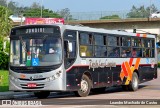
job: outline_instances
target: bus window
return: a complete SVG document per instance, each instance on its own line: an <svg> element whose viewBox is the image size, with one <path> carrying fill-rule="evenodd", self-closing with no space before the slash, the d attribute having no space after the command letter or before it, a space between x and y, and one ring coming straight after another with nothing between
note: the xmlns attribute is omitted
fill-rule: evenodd
<svg viewBox="0 0 160 108"><path fill-rule="evenodd" d="M108 57L120 57L120 48L118 47L108 47Z"/></svg>
<svg viewBox="0 0 160 108"><path fill-rule="evenodd" d="M151 50L147 48L145 49L143 49L143 57L151 57Z"/></svg>
<svg viewBox="0 0 160 108"><path fill-rule="evenodd" d="M76 36L77 32L72 30L68 30L65 32L64 39L64 54L65 68L67 68L73 64L76 58L76 46L77 48L76 41Z"/></svg>
<svg viewBox="0 0 160 108"><path fill-rule="evenodd" d="M90 45L93 44L93 39L92 34L84 33L80 33L79 40L80 40L80 44L86 45Z"/></svg>
<svg viewBox="0 0 160 108"><path fill-rule="evenodd" d="M143 42L143 43L144 46L142 46L146 48L151 47L151 43L149 39L144 39Z"/></svg>
<svg viewBox="0 0 160 108"><path fill-rule="evenodd" d="M121 57L131 57L131 48L129 47L122 47L121 50Z"/></svg>
<svg viewBox="0 0 160 108"><path fill-rule="evenodd" d="M106 40L106 36L100 35L101 34L96 34L94 35L95 43L95 48L94 46L95 50L94 49L95 53L95 56L98 57L107 57L107 53Z"/></svg>
<svg viewBox="0 0 160 108"><path fill-rule="evenodd" d="M137 38L132 38L132 46L137 47L141 47L142 42L141 39Z"/></svg>
<svg viewBox="0 0 160 108"><path fill-rule="evenodd" d="M109 35L108 38L108 46L119 46L120 45L119 42L119 37Z"/></svg>
<svg viewBox="0 0 160 108"><path fill-rule="evenodd" d="M91 46L80 45L80 56L87 57L92 57L93 55L93 47Z"/></svg>
<svg viewBox="0 0 160 108"><path fill-rule="evenodd" d="M104 40L103 35L97 34L94 35L95 45L104 45L104 43L103 38Z"/></svg>
<svg viewBox="0 0 160 108"><path fill-rule="evenodd" d="M131 38L127 37L123 37L121 38L122 44L122 46L131 46Z"/></svg>
<svg viewBox="0 0 160 108"><path fill-rule="evenodd" d="M105 46L95 46L95 56L98 57L107 57L107 47Z"/></svg>
<svg viewBox="0 0 160 108"><path fill-rule="evenodd" d="M80 33L79 37L80 45L80 56L87 57L92 57L93 55L93 45L92 47L93 41L93 37L91 33Z"/></svg>
<svg viewBox="0 0 160 108"><path fill-rule="evenodd" d="M140 48L133 48L132 51L132 57L142 57L142 49Z"/></svg>
<svg viewBox="0 0 160 108"><path fill-rule="evenodd" d="M152 53L151 57L155 57L155 49L152 49Z"/></svg>
<svg viewBox="0 0 160 108"><path fill-rule="evenodd" d="M155 41L153 40L151 40L151 44L152 48L155 48Z"/></svg>

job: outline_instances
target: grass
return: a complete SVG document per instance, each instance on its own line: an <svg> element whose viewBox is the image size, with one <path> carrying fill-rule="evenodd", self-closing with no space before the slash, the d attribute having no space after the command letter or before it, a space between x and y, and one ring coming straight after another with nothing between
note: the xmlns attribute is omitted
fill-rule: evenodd
<svg viewBox="0 0 160 108"><path fill-rule="evenodd" d="M8 71L6 70L0 70L0 92L4 92L9 90L9 84L8 75Z"/></svg>

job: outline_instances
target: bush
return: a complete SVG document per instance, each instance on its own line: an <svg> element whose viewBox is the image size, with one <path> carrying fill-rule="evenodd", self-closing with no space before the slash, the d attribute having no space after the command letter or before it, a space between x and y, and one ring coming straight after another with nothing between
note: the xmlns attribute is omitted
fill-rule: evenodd
<svg viewBox="0 0 160 108"><path fill-rule="evenodd" d="M0 52L0 70L8 70L9 56L5 53L1 51Z"/></svg>
<svg viewBox="0 0 160 108"><path fill-rule="evenodd" d="M160 69L160 62L158 62L158 66Z"/></svg>

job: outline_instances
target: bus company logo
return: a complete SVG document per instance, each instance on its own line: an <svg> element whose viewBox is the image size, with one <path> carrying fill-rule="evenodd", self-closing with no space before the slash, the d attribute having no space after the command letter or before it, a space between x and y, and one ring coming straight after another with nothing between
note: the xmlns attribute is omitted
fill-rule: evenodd
<svg viewBox="0 0 160 108"><path fill-rule="evenodd" d="M92 68L94 72L95 67L96 68L100 68L98 67L102 68L106 67L110 67L111 70L111 67L116 67L116 62L107 62L107 58L103 63L101 60L97 61L99 60L94 61L93 62L90 58L89 63L90 61L89 65L89 69L91 69Z"/></svg>
<svg viewBox="0 0 160 108"><path fill-rule="evenodd" d="M33 81L34 80L33 77L30 77L30 81Z"/></svg>
<svg viewBox="0 0 160 108"><path fill-rule="evenodd" d="M137 69L138 70L140 62L140 58L137 58L135 63L133 67L132 65L134 58L130 58L129 62L126 61L122 63L121 68L122 68L121 71L120 76L121 80L126 84L124 85L128 85L130 82L132 78L132 75L135 69ZM126 80L125 78L126 76Z"/></svg>

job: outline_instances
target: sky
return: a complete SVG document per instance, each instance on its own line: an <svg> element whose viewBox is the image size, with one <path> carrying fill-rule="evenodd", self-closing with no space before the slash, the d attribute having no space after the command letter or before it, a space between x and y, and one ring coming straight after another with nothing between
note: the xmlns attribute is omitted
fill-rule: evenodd
<svg viewBox="0 0 160 108"><path fill-rule="evenodd" d="M146 7L150 6L150 4L155 4L155 6L159 9L160 4L160 0L11 0L17 2L19 6L30 6L33 2L42 3L45 8L48 8L54 11L60 10L65 8L69 8L71 12L88 12L111 11L129 11L132 7L134 4L137 7L144 5Z"/></svg>

